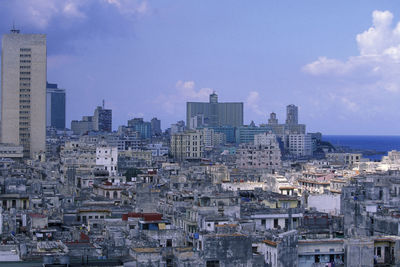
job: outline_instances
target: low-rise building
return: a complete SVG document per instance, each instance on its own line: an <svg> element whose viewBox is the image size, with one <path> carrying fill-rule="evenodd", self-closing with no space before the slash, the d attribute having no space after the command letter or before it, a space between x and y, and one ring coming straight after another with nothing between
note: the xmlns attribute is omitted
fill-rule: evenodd
<svg viewBox="0 0 400 267"><path fill-rule="evenodd" d="M360 153L338 153L334 152L336 153L328 153L326 154L326 158L328 161L329 162L333 164L341 164L351 166L361 162L362 160L362 154Z"/></svg>
<svg viewBox="0 0 400 267"><path fill-rule="evenodd" d="M0 143L0 158L22 158L23 156L23 146L22 146L11 144Z"/></svg>
<svg viewBox="0 0 400 267"><path fill-rule="evenodd" d="M261 169L278 170L281 166L281 152L278 144L276 142L270 145L263 145L241 144L236 151L236 167L244 169Z"/></svg>

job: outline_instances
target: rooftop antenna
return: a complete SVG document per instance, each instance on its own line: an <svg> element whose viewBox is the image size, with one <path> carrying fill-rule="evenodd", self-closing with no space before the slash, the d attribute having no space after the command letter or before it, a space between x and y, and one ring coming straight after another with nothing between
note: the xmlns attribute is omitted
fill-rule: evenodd
<svg viewBox="0 0 400 267"><path fill-rule="evenodd" d="M20 33L20 30L16 29L15 26L15 22L13 19L13 27L12 25L11 33L17 34Z"/></svg>
<svg viewBox="0 0 400 267"><path fill-rule="evenodd" d="M105 109L105 100L103 98L102 104L102 108Z"/></svg>

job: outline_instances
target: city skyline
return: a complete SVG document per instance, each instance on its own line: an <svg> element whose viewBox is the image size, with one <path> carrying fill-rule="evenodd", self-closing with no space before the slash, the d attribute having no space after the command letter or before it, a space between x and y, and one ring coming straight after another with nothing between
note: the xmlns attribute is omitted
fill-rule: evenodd
<svg viewBox="0 0 400 267"><path fill-rule="evenodd" d="M400 266L400 123L400 6L394 0L308 1L220 1L88 0L0 0L1 67L0 172L0 265L37 267L120 266L287 267L352 266Z"/></svg>
<svg viewBox="0 0 400 267"><path fill-rule="evenodd" d="M215 90L221 99L228 102L244 102L244 123L248 125L252 119L257 123L266 123L270 112L275 112L280 121L284 120L285 106L292 104L299 106L299 121L308 125L309 132L318 131L328 134L380 134L395 135L400 131L400 127L395 123L399 109L397 103L400 97L397 86L399 64L396 56L397 48L400 43L396 26L400 18L400 10L393 1L374 2L370 1L347 3L341 0L333 4L312 2L306 3L260 3L253 5L206 2L202 5L179 1L163 4L147 1L59 1L49 5L44 1L3 1L0 5L0 34L8 33L13 23L24 33L45 33L48 39L48 81L57 83L67 91L67 125L89 113L105 99L107 108L113 109L113 129L135 117L143 117L147 121L154 117L161 119L163 129L179 120L185 120L185 102L207 101L209 93ZM21 9L19 5L26 5L27 9Z"/></svg>

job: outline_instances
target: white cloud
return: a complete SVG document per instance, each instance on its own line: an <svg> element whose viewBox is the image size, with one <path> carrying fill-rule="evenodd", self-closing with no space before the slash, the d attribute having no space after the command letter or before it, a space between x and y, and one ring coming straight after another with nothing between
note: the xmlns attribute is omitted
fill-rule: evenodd
<svg viewBox="0 0 400 267"><path fill-rule="evenodd" d="M372 16L372 26L356 35L355 39L359 53L348 57L346 61L322 56L313 62L303 66L303 71L319 78L312 81L316 86L310 95L309 104L324 118L334 115L347 123L346 127L353 128L353 132L360 130L352 126L364 124L367 129L372 121L377 125L375 129L384 129L386 122L398 120L400 93L400 22L395 21L392 13L388 11L373 11ZM323 105L313 105L311 98L319 100Z"/></svg>
<svg viewBox="0 0 400 267"><path fill-rule="evenodd" d="M202 88L198 90L195 89L195 81L182 81L180 80L176 83L174 92L167 94L163 94L159 95L155 102L157 104L161 105L166 112L170 114L182 114L186 102L191 101L208 102L209 96L213 91L212 89L208 88Z"/></svg>
<svg viewBox="0 0 400 267"><path fill-rule="evenodd" d="M104 0L105 2L118 8L119 11L124 14L145 14L148 10L148 4L147 0Z"/></svg>
<svg viewBox="0 0 400 267"><path fill-rule="evenodd" d="M334 59L330 59L325 57L319 57L317 61L310 63L303 67L303 70L309 73L314 75L318 75L327 73L334 74L344 74L348 72L352 68L352 64L347 64L338 60Z"/></svg>
<svg viewBox="0 0 400 267"><path fill-rule="evenodd" d="M356 56L349 57L346 61L321 57L317 60L308 64L303 67L304 72L314 75L341 76L346 76L350 78L357 78L370 79L374 80L375 84L381 88L391 92L397 92L400 88L396 85L400 83L400 22L394 27L392 27L393 15L390 11L374 11L372 15L373 21L373 26L356 36L357 43L360 54Z"/></svg>
<svg viewBox="0 0 400 267"><path fill-rule="evenodd" d="M78 2L82 4L82 1L76 2L72 1L68 1L64 6L62 10L62 13L69 17L78 18L84 18L87 16L80 10Z"/></svg>
<svg viewBox="0 0 400 267"><path fill-rule="evenodd" d="M23 13L23 18L28 20L31 23L41 29L46 28L50 20L54 15L54 14L59 12L55 1L47 2L49 1L43 0L32 1L26 0L21 1L14 1L15 5L17 5L16 9L18 9Z"/></svg>
<svg viewBox="0 0 400 267"><path fill-rule="evenodd" d="M342 103L345 107L345 108L349 110L349 111L356 112L359 110L359 105L355 102L349 99L350 98L343 97L340 99Z"/></svg>
<svg viewBox="0 0 400 267"><path fill-rule="evenodd" d="M258 115L262 115L262 116L266 114L265 112L261 110L260 105L259 107L260 97L259 92L255 91L251 91L247 97L246 102L246 106L250 109L256 114Z"/></svg>
<svg viewBox="0 0 400 267"><path fill-rule="evenodd" d="M176 84L176 88L178 89L179 95L180 93L182 99L196 101L207 101L209 96L213 91L209 88L201 88L200 90L196 91L195 89L195 85L194 81L178 81Z"/></svg>
<svg viewBox="0 0 400 267"><path fill-rule="evenodd" d="M360 34L358 34L356 38L359 49L362 56L371 55L381 55L386 49L391 47L400 41L399 34L400 24L398 24L396 28L392 29L393 14L388 11L374 11L372 15L373 19L373 26L366 31Z"/></svg>
<svg viewBox="0 0 400 267"><path fill-rule="evenodd" d="M9 1L10 12L15 13L17 22L20 23L28 23L42 30L47 28L51 24L53 20L62 18L69 19L73 22L77 19L84 19L90 16L91 10L98 7L112 8L116 7L120 14L129 16L134 15L142 15L148 12L149 8L147 0L6 0Z"/></svg>

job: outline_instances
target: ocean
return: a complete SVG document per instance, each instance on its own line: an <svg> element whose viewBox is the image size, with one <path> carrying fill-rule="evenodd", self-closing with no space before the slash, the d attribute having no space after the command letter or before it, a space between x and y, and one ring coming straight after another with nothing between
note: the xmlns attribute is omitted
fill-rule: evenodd
<svg viewBox="0 0 400 267"><path fill-rule="evenodd" d="M370 152L364 153L364 157L366 157L372 160L380 160L383 155L387 155L387 152L393 150L400 150L400 136L379 136L357 135L323 135L322 140L330 142L334 146L347 147L354 150L367 151L374 151L379 152L375 154Z"/></svg>

